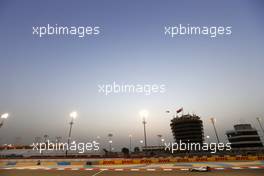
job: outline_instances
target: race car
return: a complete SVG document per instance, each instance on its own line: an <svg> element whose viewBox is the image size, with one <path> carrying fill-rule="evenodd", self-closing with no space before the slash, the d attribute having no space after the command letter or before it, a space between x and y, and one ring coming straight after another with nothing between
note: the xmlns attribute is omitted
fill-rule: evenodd
<svg viewBox="0 0 264 176"><path fill-rule="evenodd" d="M207 172L211 171L211 168L209 166L205 166L205 168L203 165L202 167L194 168L190 168L189 171L192 172Z"/></svg>

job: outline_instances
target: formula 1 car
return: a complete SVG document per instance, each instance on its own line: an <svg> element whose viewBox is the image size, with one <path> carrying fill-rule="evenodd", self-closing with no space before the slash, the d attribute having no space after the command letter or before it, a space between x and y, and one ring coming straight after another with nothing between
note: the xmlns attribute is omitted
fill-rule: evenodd
<svg viewBox="0 0 264 176"><path fill-rule="evenodd" d="M211 168L208 166L204 166L206 167L191 168L188 170L191 172L207 172L211 171Z"/></svg>

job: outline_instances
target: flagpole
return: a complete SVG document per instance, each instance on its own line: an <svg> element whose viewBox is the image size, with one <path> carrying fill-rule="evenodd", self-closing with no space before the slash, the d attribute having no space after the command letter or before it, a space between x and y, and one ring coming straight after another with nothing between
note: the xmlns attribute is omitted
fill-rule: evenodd
<svg viewBox="0 0 264 176"><path fill-rule="evenodd" d="M183 108L184 107L181 108L177 110L176 111L176 117L178 117L178 114L181 113L182 113L182 117L184 115Z"/></svg>

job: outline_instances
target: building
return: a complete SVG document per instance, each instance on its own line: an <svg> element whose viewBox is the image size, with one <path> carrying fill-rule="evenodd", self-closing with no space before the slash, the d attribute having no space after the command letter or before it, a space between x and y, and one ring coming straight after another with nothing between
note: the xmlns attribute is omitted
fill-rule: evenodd
<svg viewBox="0 0 264 176"><path fill-rule="evenodd" d="M236 124L238 125L234 125L234 130L227 131L226 133L228 140L231 144L231 147L234 149L250 149L263 147L263 145L256 129L252 128L253 127L249 124Z"/></svg>
<svg viewBox="0 0 264 176"><path fill-rule="evenodd" d="M183 115L180 117L175 117L171 120L171 124L170 124L173 136L174 136L175 142L179 142L181 139L181 142L188 143L203 143L204 140L203 123L199 116L195 115L185 114L187 115Z"/></svg>

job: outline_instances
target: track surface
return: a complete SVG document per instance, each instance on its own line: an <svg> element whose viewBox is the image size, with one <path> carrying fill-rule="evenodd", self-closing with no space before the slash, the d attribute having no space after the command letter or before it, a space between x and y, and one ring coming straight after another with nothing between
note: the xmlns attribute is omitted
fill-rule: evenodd
<svg viewBox="0 0 264 176"><path fill-rule="evenodd" d="M70 171L60 170L62 171L56 170L0 170L0 175L3 176L176 176L174 175L181 176L203 176L201 175L208 176L263 176L264 174L264 169L257 169L253 170L247 169L243 169L245 170L231 170L217 171L205 172L201 172L177 171L115 171L93 170L89 171L85 170L79 171L81 170L74 171L68 170Z"/></svg>
<svg viewBox="0 0 264 176"><path fill-rule="evenodd" d="M3 166L0 167L0 176L98 176L152 176L174 176L172 175L183 176L201 175L208 176L264 176L264 161L247 161L243 162L206 162L184 163L155 164L126 165L107 165L105 166L101 165L93 166L79 165L57 166L41 166L21 166L17 165ZM190 172L188 168L196 168L203 166L210 166L212 170L211 172Z"/></svg>

